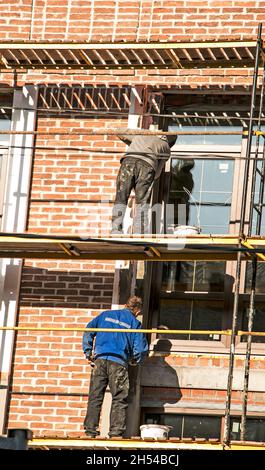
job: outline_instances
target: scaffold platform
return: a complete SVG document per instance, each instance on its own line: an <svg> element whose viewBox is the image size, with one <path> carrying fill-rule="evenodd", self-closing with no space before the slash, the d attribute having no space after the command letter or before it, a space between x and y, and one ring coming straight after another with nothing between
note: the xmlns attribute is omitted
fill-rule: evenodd
<svg viewBox="0 0 265 470"><path fill-rule="evenodd" d="M257 255L259 261L265 261L265 236L252 236L248 237L232 236L197 235L185 238L172 235L151 235L145 236L127 235L91 238L91 237L44 235L29 233L0 233L0 258L41 259L122 260L167 261L193 261L197 260L216 261L236 260L238 251L242 253L242 259L249 260L252 254Z"/></svg>

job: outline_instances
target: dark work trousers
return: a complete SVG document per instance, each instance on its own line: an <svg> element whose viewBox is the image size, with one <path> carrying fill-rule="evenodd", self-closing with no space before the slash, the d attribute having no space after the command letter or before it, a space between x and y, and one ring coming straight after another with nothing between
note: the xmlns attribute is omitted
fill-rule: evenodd
<svg viewBox="0 0 265 470"><path fill-rule="evenodd" d="M104 359L95 359L95 365L92 371L91 377L87 413L84 422L84 427L89 434L94 435L99 434L98 429L100 414L106 388L109 386L112 397L112 402L110 414L110 423L109 436L122 436L126 428L126 418L127 402L129 390L129 381L127 368L116 362Z"/></svg>
<svg viewBox="0 0 265 470"><path fill-rule="evenodd" d="M145 233L148 229L148 214L155 175L155 171L151 165L140 159L127 157L123 160L117 177L116 188L116 196L112 216L112 233L122 233L122 226L128 200L133 188L135 192L136 212L134 226L134 233Z"/></svg>

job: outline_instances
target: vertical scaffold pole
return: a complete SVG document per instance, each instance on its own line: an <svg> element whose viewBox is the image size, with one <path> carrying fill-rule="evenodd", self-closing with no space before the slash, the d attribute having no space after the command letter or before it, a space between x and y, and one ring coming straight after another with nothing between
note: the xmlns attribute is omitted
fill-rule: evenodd
<svg viewBox="0 0 265 470"><path fill-rule="evenodd" d="M236 340L238 316L239 295L241 268L241 253L238 251L235 279L235 286L234 299L232 323L232 327L230 347L226 401L225 412L224 430L223 441L225 445L229 445L230 439L231 404L234 365ZM262 45L262 40L261 36L262 32L262 24L259 24L258 31L253 79L251 98L250 118L248 128L248 136L246 154L246 158L242 194L243 196L241 210L240 224L239 229L241 237L244 231L246 211L247 193L249 178L249 174L251 151L253 127L253 121L256 104L257 85L258 77L260 52Z"/></svg>
<svg viewBox="0 0 265 470"><path fill-rule="evenodd" d="M259 235L261 230L262 208L264 194L265 172L265 144L263 139L263 158L260 171L258 168L257 159L259 155L260 139L260 135L257 135L256 140L255 158L253 164L253 172L250 207L250 215L248 235L251 235L252 231L254 209L256 209L257 215L255 235ZM252 335L248 334L247 338L244 371L244 384L242 402L242 411L240 431L240 440L244 441L246 437L246 422L248 398L250 364L252 340ZM255 310L256 278L257 280L257 256L255 255L252 260L252 269L251 286L248 316L248 333L252 333ZM260 97L259 114L257 127L257 131L261 131L261 121L263 108L265 83L265 63L263 60L263 71L261 91ZM260 175L259 194L257 208L255 205L255 197L256 181L257 171Z"/></svg>

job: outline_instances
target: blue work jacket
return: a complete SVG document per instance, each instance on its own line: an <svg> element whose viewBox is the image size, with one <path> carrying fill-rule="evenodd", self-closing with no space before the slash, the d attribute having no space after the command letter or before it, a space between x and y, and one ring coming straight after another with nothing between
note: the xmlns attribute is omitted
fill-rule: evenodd
<svg viewBox="0 0 265 470"><path fill-rule="evenodd" d="M95 337L95 342L93 354L94 359L100 358L117 362L123 365L127 366L129 361L132 359L138 363L142 361L148 350L148 344L145 336L143 333L117 332L84 332L83 339L83 351L87 357L91 354L93 347L93 342ZM135 317L130 310L125 308L120 310L109 310L103 312L87 324L86 328L104 328L127 329L141 329L141 324Z"/></svg>

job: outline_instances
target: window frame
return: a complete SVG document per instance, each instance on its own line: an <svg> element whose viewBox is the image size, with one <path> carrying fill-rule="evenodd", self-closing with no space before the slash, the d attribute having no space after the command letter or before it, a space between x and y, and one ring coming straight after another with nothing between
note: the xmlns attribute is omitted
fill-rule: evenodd
<svg viewBox="0 0 265 470"><path fill-rule="evenodd" d="M234 171L232 187L232 194L229 225L229 234L233 235L237 235L239 231L239 225L243 184L241 176L243 174L245 161L242 159L246 156L247 138L243 135L241 141L241 145L233 147L230 158L234 160ZM177 334L175 339L171 339L172 345L172 350L196 352L216 352L228 353L230 345L230 336L226 335L221 335L220 341L202 341L190 339L182 340L178 340ZM159 312L160 299L165 297L161 291L163 263L158 263L151 270L152 280L151 285L149 290L150 298L149 306L151 310L149 317L151 321L151 328L158 328ZM224 309L222 325L222 330L231 329L233 306L233 294L234 290L225 282L224 293L218 292L218 299L222 298L224 302ZM159 189L158 193L160 197L158 202L162 203L163 209L168 200L170 187L170 176L171 160L178 156L172 154L166 165L164 173L161 175ZM209 157L203 157L218 160L218 158L211 158L211 153L217 155L216 149L218 148L218 157L227 157L227 146L220 147L215 145L203 145L203 153ZM249 299L249 295L245 293L245 287L246 269L243 262L240 283L240 303L245 298ZM224 273L235 278L236 262L227 260ZM258 354L264 355L265 351L265 343L253 343L252 351ZM192 145L181 145L179 148L177 143L174 152L188 154L192 149ZM245 351L246 343L242 343L239 336L236 337L236 352L240 353ZM189 294L177 292L171 298L180 298L181 293L186 299ZM203 297L195 291L192 295L195 301ZM151 334L151 350L152 348L152 343L158 338L158 334ZM164 131L168 128L168 119L164 120ZM206 298L210 299L209 292L203 292ZM251 185L252 179L251 177L249 183ZM241 124L243 130L245 125ZM197 144L195 149L199 150ZM263 297L265 302L265 293ZM240 159L236 158L240 155ZM247 232L247 225L245 229Z"/></svg>
<svg viewBox="0 0 265 470"><path fill-rule="evenodd" d="M224 433L224 424L225 420L224 411L219 408L214 410L196 408L190 409L188 413L186 408L167 408L155 407L153 408L147 407L141 409L141 424L146 424L146 414L153 414L166 415L173 414L178 415L183 417L187 416L218 417L220 418L220 441L224 440L223 439ZM261 413L250 412L247 416L247 420L256 419L263 419L265 425L265 412ZM238 411L234 411L231 415L231 424L234 419L240 419L242 414ZM249 441L252 442L263 442L261 441ZM211 439L211 437L208 438Z"/></svg>

